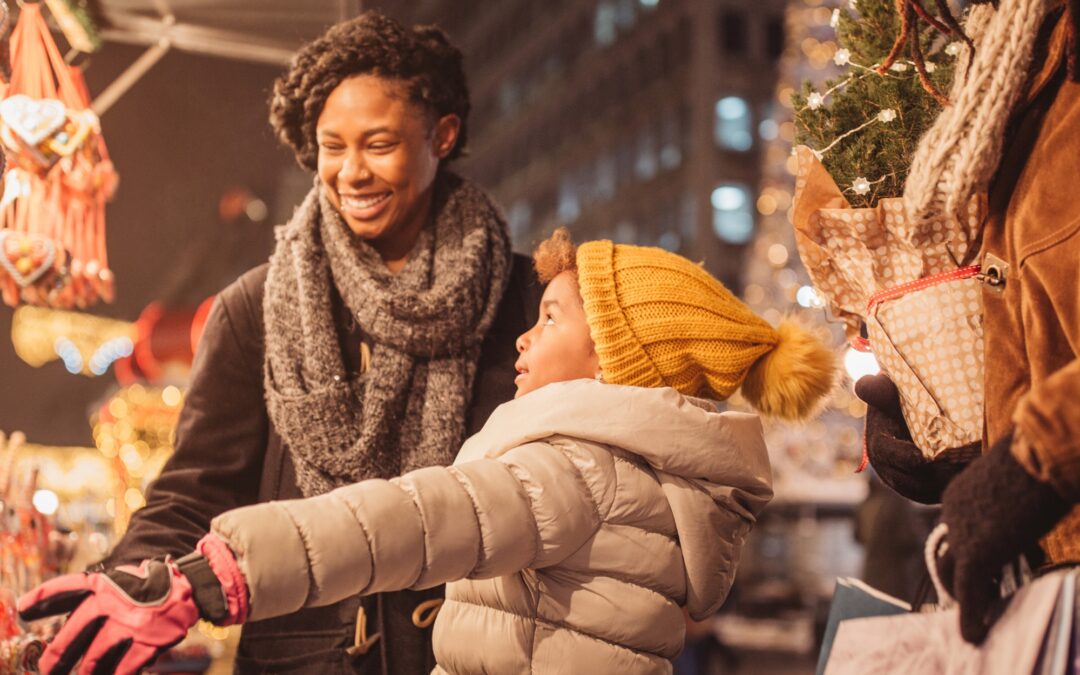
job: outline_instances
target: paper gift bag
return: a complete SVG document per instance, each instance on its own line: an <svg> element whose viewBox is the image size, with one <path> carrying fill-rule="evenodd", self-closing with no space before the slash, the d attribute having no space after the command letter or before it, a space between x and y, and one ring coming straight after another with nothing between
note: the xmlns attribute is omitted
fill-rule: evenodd
<svg viewBox="0 0 1080 675"><path fill-rule="evenodd" d="M798 250L815 287L827 300L830 310L844 322L848 339L858 348L871 350L900 392L902 409L914 440L928 460L941 457L945 451L980 440L982 432L982 327L979 268L963 262L974 252L970 246L986 209L983 197L971 202L966 223L943 218L920 223L910 218L901 198L880 199L874 208L852 208L812 150L801 145L795 150L798 162L793 220ZM860 323L867 325L868 341L860 336Z"/></svg>
<svg viewBox="0 0 1080 675"><path fill-rule="evenodd" d="M892 616L854 619L841 622L825 670L825 675L882 675L896 673L911 675L1011 675L1045 672L1049 675L1065 675L1071 672L1066 659L1054 660L1054 654L1062 643L1054 634L1059 613L1068 613L1065 634L1075 624L1075 570L1062 570L1047 575L1024 586L1012 597L1005 611L992 628L983 644L977 647L964 641L960 633L958 609Z"/></svg>

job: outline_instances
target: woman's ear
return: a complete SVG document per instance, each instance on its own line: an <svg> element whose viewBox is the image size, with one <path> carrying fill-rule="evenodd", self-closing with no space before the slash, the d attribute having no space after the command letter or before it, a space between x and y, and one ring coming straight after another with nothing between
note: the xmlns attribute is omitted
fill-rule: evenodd
<svg viewBox="0 0 1080 675"><path fill-rule="evenodd" d="M461 120L457 115L451 114L443 116L436 122L433 135L434 148L437 156L441 159L445 159L455 147L460 132L461 124Z"/></svg>

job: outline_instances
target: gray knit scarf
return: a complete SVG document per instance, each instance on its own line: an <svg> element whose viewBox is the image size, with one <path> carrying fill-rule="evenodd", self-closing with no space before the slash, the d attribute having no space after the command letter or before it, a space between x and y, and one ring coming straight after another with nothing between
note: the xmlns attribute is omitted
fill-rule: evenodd
<svg viewBox="0 0 1080 675"><path fill-rule="evenodd" d="M505 222L491 199L476 185L441 171L434 186L432 224L423 230L406 266L396 275L390 273L372 247L356 238L316 184L288 224L277 229L277 245L270 261L264 296L266 402L272 423L290 450L302 494L308 497L360 479L392 477L413 469L451 463L462 441L481 343L491 324L508 281L511 252ZM372 346L370 369L351 381L345 369L331 299L334 287Z"/></svg>

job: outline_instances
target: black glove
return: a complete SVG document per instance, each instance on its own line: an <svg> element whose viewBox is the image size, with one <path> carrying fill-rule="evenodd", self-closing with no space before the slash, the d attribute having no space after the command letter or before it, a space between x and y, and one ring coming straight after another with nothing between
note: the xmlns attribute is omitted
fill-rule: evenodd
<svg viewBox="0 0 1080 675"><path fill-rule="evenodd" d="M855 394L868 405L865 421L865 442L870 463L884 483L904 497L925 504L940 503L945 486L967 465L963 458L978 457L981 443L974 443L949 453L951 457L961 461L950 459L927 460L913 441L901 411L899 393L892 381L884 374L863 376L855 384Z"/></svg>
<svg viewBox="0 0 1080 675"><path fill-rule="evenodd" d="M986 455L975 461L949 484L943 495L942 519L948 527L946 551L939 560L938 566L942 582L960 605L961 634L969 642L980 645L1008 602L1000 599L1000 581L1003 567L1028 551L1037 549L1039 540L1052 529L1070 510L1072 506L1048 484L1035 480L1011 454L1012 434L996 443Z"/></svg>

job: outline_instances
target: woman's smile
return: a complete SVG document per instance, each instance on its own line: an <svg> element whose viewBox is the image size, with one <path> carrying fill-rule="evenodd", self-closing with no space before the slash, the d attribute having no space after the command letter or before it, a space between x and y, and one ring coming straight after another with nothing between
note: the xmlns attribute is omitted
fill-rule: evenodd
<svg viewBox="0 0 1080 675"><path fill-rule="evenodd" d="M386 211L394 194L390 191L382 191L377 193L357 194L339 194L340 208L345 215L356 220L367 221L376 219Z"/></svg>

